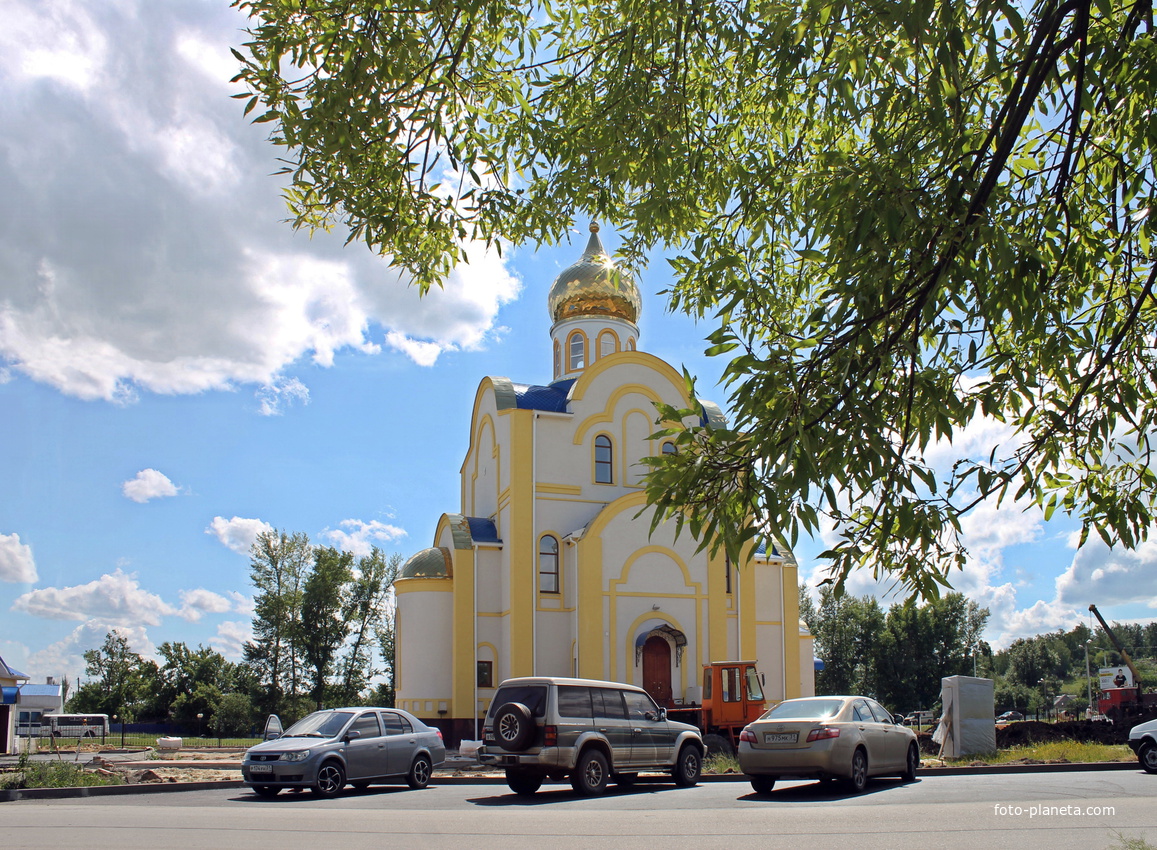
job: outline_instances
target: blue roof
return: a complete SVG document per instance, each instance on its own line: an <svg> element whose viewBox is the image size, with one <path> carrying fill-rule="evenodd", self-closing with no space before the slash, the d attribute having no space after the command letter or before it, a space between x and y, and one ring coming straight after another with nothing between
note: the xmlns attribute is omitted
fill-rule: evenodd
<svg viewBox="0 0 1157 850"><path fill-rule="evenodd" d="M466 518L469 525L471 537L475 543L502 543L501 539L497 535L496 525L490 519L471 517Z"/></svg>
<svg viewBox="0 0 1157 850"><path fill-rule="evenodd" d="M22 696L39 697L59 697L61 694L61 686L44 684L40 685L26 684L20 687L20 692Z"/></svg>
<svg viewBox="0 0 1157 850"><path fill-rule="evenodd" d="M760 542L755 551L756 556L767 556L767 545L765 540L764 542ZM771 551L771 556L779 558L780 554L773 543Z"/></svg>
<svg viewBox="0 0 1157 850"><path fill-rule="evenodd" d="M6 664L1 656L0 659L0 672L4 672L8 678L17 678L28 679L29 677L14 668L12 668Z"/></svg>
<svg viewBox="0 0 1157 850"><path fill-rule="evenodd" d="M517 408L567 413L567 394L576 379L565 379L546 386L519 384L512 384L516 397Z"/></svg>

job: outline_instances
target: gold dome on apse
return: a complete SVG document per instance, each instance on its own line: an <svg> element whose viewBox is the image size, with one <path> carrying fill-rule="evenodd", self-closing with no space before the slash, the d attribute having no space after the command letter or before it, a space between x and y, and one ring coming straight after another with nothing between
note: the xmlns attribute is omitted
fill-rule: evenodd
<svg viewBox="0 0 1157 850"><path fill-rule="evenodd" d="M593 222L590 226L591 236L580 260L563 271L553 283L548 298L548 309L554 322L582 316L598 316L613 317L636 323L641 309L641 295L630 274L617 269L602 245L598 235L599 226Z"/></svg>

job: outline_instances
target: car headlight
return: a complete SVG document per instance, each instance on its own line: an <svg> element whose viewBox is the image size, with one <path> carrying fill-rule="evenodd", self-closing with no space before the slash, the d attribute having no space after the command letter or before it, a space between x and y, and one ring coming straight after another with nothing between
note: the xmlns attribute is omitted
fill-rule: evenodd
<svg viewBox="0 0 1157 850"><path fill-rule="evenodd" d="M305 760L311 755L311 750L308 749L304 750L285 753L282 757L282 761L291 762L300 762Z"/></svg>

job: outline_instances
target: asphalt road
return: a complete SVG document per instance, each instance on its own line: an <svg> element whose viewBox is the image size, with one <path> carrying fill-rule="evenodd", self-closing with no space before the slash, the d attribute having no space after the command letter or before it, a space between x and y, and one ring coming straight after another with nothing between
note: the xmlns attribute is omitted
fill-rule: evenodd
<svg viewBox="0 0 1157 850"><path fill-rule="evenodd" d="M1087 850L1125 847L1119 837L1144 838L1157 847L1157 777L1133 771L932 777L907 785L888 779L873 781L865 794L850 798L814 783L780 783L768 797L757 797L745 782L710 782L688 790L662 784L642 784L597 798L579 798L566 785L548 785L529 801L513 796L503 784L436 785L421 791L389 786L348 792L333 801L286 793L267 801L239 788L49 801L21 801L0 804L0 842L6 848L114 848L118 850L208 848L466 848L485 850L584 848L789 847L795 850L925 850L929 848Z"/></svg>

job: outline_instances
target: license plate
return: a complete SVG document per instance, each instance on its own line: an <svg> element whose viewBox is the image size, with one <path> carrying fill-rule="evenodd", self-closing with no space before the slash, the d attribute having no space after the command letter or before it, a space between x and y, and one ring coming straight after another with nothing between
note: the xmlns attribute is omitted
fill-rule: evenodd
<svg viewBox="0 0 1157 850"><path fill-rule="evenodd" d="M272 773L272 766L267 764L251 764L249 768L250 773Z"/></svg>
<svg viewBox="0 0 1157 850"><path fill-rule="evenodd" d="M764 740L765 744L781 744L796 743L798 739L798 733L793 732L789 733L764 733Z"/></svg>

